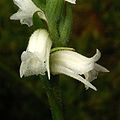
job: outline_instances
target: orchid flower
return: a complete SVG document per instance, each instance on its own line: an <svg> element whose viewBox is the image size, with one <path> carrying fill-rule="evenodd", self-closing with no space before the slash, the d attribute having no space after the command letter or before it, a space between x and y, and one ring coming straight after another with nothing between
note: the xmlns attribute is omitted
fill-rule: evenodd
<svg viewBox="0 0 120 120"><path fill-rule="evenodd" d="M97 49L96 53L93 57L89 58L86 57L78 53L73 51L74 50L63 49L65 50L58 50L51 53L50 58L50 68L51 72L53 75L60 74L64 74L76 79L80 81L85 84L86 88L90 87L91 88L95 90L97 90L96 87L93 86L90 82L95 79L96 79L97 75L99 71L103 72L107 72L109 71L105 68L97 64L96 61L98 61L101 56L101 54L99 50ZM83 74L85 77L85 78L82 76Z"/></svg>
<svg viewBox="0 0 120 120"><path fill-rule="evenodd" d="M18 12L14 14L9 18L12 20L20 20L20 23L23 24L27 24L29 27L33 25L33 23L32 18L34 13L37 12L38 12L38 16L42 19L46 20L46 18L44 12L33 3L32 0L13 0L14 4L16 4L19 8Z"/></svg>
<svg viewBox="0 0 120 120"><path fill-rule="evenodd" d="M73 4L76 4L76 0L64 0Z"/></svg>
<svg viewBox="0 0 120 120"><path fill-rule="evenodd" d="M48 74L48 78L50 79L49 62L49 57L50 51L52 44L51 40L47 31L43 29L39 29L37 30L31 35L28 45L27 50L22 53L21 58L22 62L20 68L20 77L22 78L24 76L39 75L39 74L44 75L47 70Z"/></svg>

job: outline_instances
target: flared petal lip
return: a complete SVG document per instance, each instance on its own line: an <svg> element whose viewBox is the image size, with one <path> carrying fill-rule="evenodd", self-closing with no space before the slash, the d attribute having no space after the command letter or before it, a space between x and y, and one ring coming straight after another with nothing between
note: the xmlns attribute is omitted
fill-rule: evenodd
<svg viewBox="0 0 120 120"><path fill-rule="evenodd" d="M108 69L96 63L95 64L95 70L97 70L99 72L110 72Z"/></svg>
<svg viewBox="0 0 120 120"><path fill-rule="evenodd" d="M96 87L91 84L90 82L83 78L78 74L77 74L72 70L63 66L57 64L53 64L52 66L51 64L51 70L52 74L55 74L53 75L58 74L64 74L69 76L75 79L80 81L89 87L96 91L97 91Z"/></svg>

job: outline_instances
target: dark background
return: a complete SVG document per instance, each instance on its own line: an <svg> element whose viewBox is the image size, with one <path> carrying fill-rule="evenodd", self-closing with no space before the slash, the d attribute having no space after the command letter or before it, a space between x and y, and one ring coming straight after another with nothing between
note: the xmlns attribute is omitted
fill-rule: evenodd
<svg viewBox="0 0 120 120"><path fill-rule="evenodd" d="M103 73L99 74L98 79L92 82L96 86L99 91L96 92L90 89L86 91L83 84L69 77L62 75L60 82L63 98L64 112L65 120L120 120L120 0L78 0L76 5L73 5L73 27L70 39L69 46L75 48L77 52L89 57L95 54L96 48L100 49L102 56L98 63L104 66L110 70L110 73ZM49 105L44 91L36 76L20 79L19 76L20 57L22 52L26 49L28 39L33 31L34 31L34 27L30 27L30 28L25 25L21 25L19 21L10 21L9 17L19 9L14 5L12 0L0 0L0 115L3 120L13 119L16 120L51 120L51 114L49 109Z"/></svg>

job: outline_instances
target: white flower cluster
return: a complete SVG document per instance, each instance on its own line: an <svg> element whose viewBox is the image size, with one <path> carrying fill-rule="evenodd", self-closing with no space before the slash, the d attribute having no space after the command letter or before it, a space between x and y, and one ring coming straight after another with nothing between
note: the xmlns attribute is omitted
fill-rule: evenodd
<svg viewBox="0 0 120 120"><path fill-rule="evenodd" d="M75 79L80 81L85 84L86 89L90 88L89 87L95 90L97 90L90 82L97 78L98 73L101 72L109 72L106 68L96 63L99 59L101 56L101 54L99 50L97 48L96 53L93 57L89 58L86 57L76 52L75 51L74 49L70 48L63 47L59 48L53 48L51 51L52 42L50 38L50 36L47 30L43 29L38 29L32 34L29 40L28 46L26 50L26 51L23 52L21 56L21 60L22 62L20 68L20 77L26 76L37 75L42 74L40 75L45 75L46 70L48 74L48 78L50 79L50 73L54 75L59 74L64 74L69 76ZM39 17L47 21L45 16L44 12L40 9L30 0L14 0L14 2L19 8L18 12L14 14L9 18L11 19L20 20L21 24L26 24L29 26L33 25L32 18L33 14L38 11L39 15ZM71 3L75 4L76 0L65 0Z"/></svg>
<svg viewBox="0 0 120 120"><path fill-rule="evenodd" d="M89 58L86 57L72 50L74 50L75 49L62 48L58 48L50 53L51 45L52 47L52 42L49 36L49 33L44 29L37 29L31 36L28 45L27 50L22 53L21 58L22 62L20 68L20 76L22 77L24 76L37 75L39 74L44 75L47 70L48 74L48 78L50 79L50 71L53 75L60 74L64 74L74 78L80 81L85 84L86 88L90 88L89 87L95 90L97 90L90 82L97 78L98 72L109 72L108 70L100 65L99 65L95 62L98 61L101 55L100 51L97 49L96 53L93 57ZM85 78L81 76L84 75L85 77ZM49 61L50 59L50 63Z"/></svg>

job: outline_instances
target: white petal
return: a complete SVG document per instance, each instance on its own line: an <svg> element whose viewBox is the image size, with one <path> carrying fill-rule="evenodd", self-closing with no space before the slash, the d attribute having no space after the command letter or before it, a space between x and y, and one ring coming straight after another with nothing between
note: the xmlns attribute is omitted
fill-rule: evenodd
<svg viewBox="0 0 120 120"><path fill-rule="evenodd" d="M111 72L108 70L104 67L96 63L95 64L95 70L99 72Z"/></svg>
<svg viewBox="0 0 120 120"><path fill-rule="evenodd" d="M31 36L28 44L27 50L22 53L21 58L22 61L20 69L20 74L21 78L24 74L24 76L37 75L39 74L44 75L47 70L48 74L48 78L50 79L49 61L50 50L52 45L52 42L48 33L45 29L40 29L36 30Z"/></svg>
<svg viewBox="0 0 120 120"><path fill-rule="evenodd" d="M22 6L23 0L13 0L14 4L16 5L21 9L23 9L23 4Z"/></svg>
<svg viewBox="0 0 120 120"><path fill-rule="evenodd" d="M49 64L50 52L52 44L52 40L51 42L50 38L48 38L47 48L46 46L47 50L46 53L46 67L48 75L49 81L50 79L50 69Z"/></svg>
<svg viewBox="0 0 120 120"><path fill-rule="evenodd" d="M83 83L87 86L91 88L96 91L97 90L91 83L84 79L79 75L75 73L75 72L70 69L60 65L56 64L52 64L51 66L51 70L52 74L55 74L53 75L58 74L64 74L69 76L73 78L82 82Z"/></svg>
<svg viewBox="0 0 120 120"><path fill-rule="evenodd" d="M43 29L39 29L37 30L31 35L28 45L27 50L31 52L35 52L41 55L39 56L41 57L45 57L48 41L49 37L48 39L49 34L48 34L47 30Z"/></svg>
<svg viewBox="0 0 120 120"><path fill-rule="evenodd" d="M46 20L46 18L44 12L35 5L32 1L33 0L14 0L14 2L19 8L18 12L14 14L9 18L12 20L20 20L21 24L27 24L29 27L33 25L32 18L34 13L38 11L39 11L38 14L40 18Z"/></svg>
<svg viewBox="0 0 120 120"><path fill-rule="evenodd" d="M101 54L99 50L97 49L96 48L96 53L93 57L89 58L91 59L95 62L99 60L101 56Z"/></svg>
<svg viewBox="0 0 120 120"><path fill-rule="evenodd" d="M96 70L93 70L89 71L90 72L83 74L85 75L85 79L90 82L91 82L96 79L97 79L98 73ZM89 87L85 85L85 88L88 89Z"/></svg>
<svg viewBox="0 0 120 120"><path fill-rule="evenodd" d="M24 51L21 56L22 64L21 62L20 71L20 77L23 77L23 74L25 76L38 75L39 74L44 75L46 70L46 67L44 61L39 59L36 55L28 51Z"/></svg>
<svg viewBox="0 0 120 120"><path fill-rule="evenodd" d="M32 12L40 9L31 1L33 0L13 0L14 4L16 4L20 9L24 11L29 12L31 11ZM27 11L28 10L30 11Z"/></svg>
<svg viewBox="0 0 120 120"><path fill-rule="evenodd" d="M61 51L57 51L53 53L51 53L51 61L57 64L61 64L63 66L71 69L75 72L77 73L75 74L83 74L93 69L94 69L94 61L92 59L85 57L84 56L77 53L73 51L65 50Z"/></svg>
<svg viewBox="0 0 120 120"><path fill-rule="evenodd" d="M22 12L24 11L18 10L18 12L14 14L9 18L12 20L20 20L21 25L22 24L25 24L29 26L29 27L33 25L32 19L32 15L31 18L28 14L24 13Z"/></svg>
<svg viewBox="0 0 120 120"><path fill-rule="evenodd" d="M16 13L11 16L10 17L11 20L16 20L25 19L31 16L27 15L29 14L23 13L23 12L20 8L17 13ZM27 16L27 17L26 18L26 16Z"/></svg>
<svg viewBox="0 0 120 120"><path fill-rule="evenodd" d="M48 30L43 29L39 29L35 31L30 38L29 44L28 45L27 50L33 52L34 54L34 52L38 53L38 56L39 58L44 60L46 64L47 74L48 72L48 77L50 80L50 76L49 63L50 50L52 45L52 41L51 40L48 32L46 31Z"/></svg>
<svg viewBox="0 0 120 120"><path fill-rule="evenodd" d="M76 0L64 0L73 4L76 4Z"/></svg>

